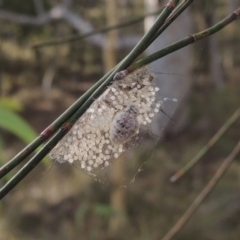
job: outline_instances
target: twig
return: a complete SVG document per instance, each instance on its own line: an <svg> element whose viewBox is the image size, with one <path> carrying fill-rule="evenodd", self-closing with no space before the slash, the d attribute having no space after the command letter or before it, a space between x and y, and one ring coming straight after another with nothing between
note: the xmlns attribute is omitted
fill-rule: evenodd
<svg viewBox="0 0 240 240"><path fill-rule="evenodd" d="M60 116L49 126L32 142L28 145L21 151L15 156L0 168L0 179L2 178L14 168L18 165L37 149L40 145L48 140L63 124L65 122L71 117L88 98L105 80L110 74L109 72L107 75L106 75L101 79L92 87L84 94Z"/></svg>
<svg viewBox="0 0 240 240"><path fill-rule="evenodd" d="M218 169L212 178L202 191L197 197L187 210L178 221L171 229L162 239L163 240L171 240L185 225L191 217L201 204L212 191L229 167L230 165L238 154L239 154L240 150L240 141L236 146L230 154L224 161L220 167Z"/></svg>
<svg viewBox="0 0 240 240"><path fill-rule="evenodd" d="M75 34L70 36L53 39L38 43L32 44L32 48L38 48L67 43L79 40L92 36L92 35L106 33L115 29L117 29L129 26L137 23L143 21L145 17L159 14L162 10L162 9L155 12L149 13L145 15L138 17L135 18L128 21L126 21L122 23L98 29L82 34Z"/></svg>
<svg viewBox="0 0 240 240"><path fill-rule="evenodd" d="M78 14L76 14L68 8L67 4L58 4L54 6L54 7L47 11L40 13L36 16L21 14L1 9L0 10L0 20L4 20L24 25L40 26L49 22L58 20L62 20L69 24L72 28L76 29L79 33L85 32L89 32L93 30L92 24ZM136 40L132 38L125 37L120 39L116 44L116 48L120 48L128 46L128 47L136 44ZM91 43L99 47L103 47L105 42L105 37L101 35L94 35L88 39Z"/></svg>
<svg viewBox="0 0 240 240"><path fill-rule="evenodd" d="M115 29L117 29L129 26L137 23L141 21L145 18L149 16L156 15L160 12L162 11L162 9L155 12L149 13L145 15L135 18L126 22L121 23L116 25L106 27L85 33L86 34L73 34L75 35L60 38L49 40L39 43L32 44L32 48L38 48L67 43L83 39L89 37L93 35L102 33L106 33ZM185 0L180 3L177 7L173 13L167 20L163 27L158 30L156 35L152 41L153 41L172 23L189 5L195 0Z"/></svg>
<svg viewBox="0 0 240 240"><path fill-rule="evenodd" d="M201 32L194 34L191 35L181 40L174 43L159 51L152 54L145 58L138 61L131 66L131 69L134 70L140 67L148 64L170 53L178 50L182 48L199 40L209 36L219 31L235 20L239 19L240 13L240 8L238 8L238 9L224 19L213 26Z"/></svg>
<svg viewBox="0 0 240 240"><path fill-rule="evenodd" d="M169 25L184 11L189 5L193 3L194 0L185 0L181 1L168 18L163 25L157 32L154 37L151 41L150 43L152 43Z"/></svg>
<svg viewBox="0 0 240 240"><path fill-rule="evenodd" d="M153 39L150 39L148 44L147 46L151 44L155 39L159 37L164 30L183 12L194 0L185 0L183 1L177 5L178 6L174 9L172 13L167 19L162 26L158 30L152 38ZM138 62L137 62L126 69L124 75L126 75L143 66L146 65L151 62L151 55L149 55L149 56L141 60L144 60L144 62L142 65L141 61L139 65ZM146 47L142 49L142 53L146 48ZM175 51L178 50L177 48ZM161 58L162 56L158 57ZM170 49L171 51L171 48Z"/></svg>
<svg viewBox="0 0 240 240"><path fill-rule="evenodd" d="M232 125L240 116L240 108L234 112L234 113L224 124L218 131L209 141L191 160L176 173L170 178L170 181L173 182L177 181L180 178L185 174L194 166L198 163L201 159L215 144L221 137Z"/></svg>
<svg viewBox="0 0 240 240"><path fill-rule="evenodd" d="M121 63L117 65L113 70L108 73L102 78L91 88L79 99L62 114L57 120L44 130L42 134L18 154L6 164L0 168L0 179L20 163L39 147L42 143L49 139L63 123L73 115L81 106L93 93L97 89L103 84L108 77L108 82L106 85L110 83L109 77L112 77L118 71L120 64L126 60L124 59ZM161 50L158 56L160 58L181 48L181 41L177 42ZM153 54L137 62L127 69L133 70L151 62L155 60L155 56L151 57L155 54ZM146 47L143 46L139 53L141 53ZM239 8L236 12L239 12ZM124 64L123 66L122 68L124 68Z"/></svg>
<svg viewBox="0 0 240 240"><path fill-rule="evenodd" d="M165 8L159 16L154 24L150 30L145 34L141 40L128 55L114 70L109 73L103 83L93 93L77 111L72 116L64 125L60 130L36 155L31 158L28 163L27 163L15 174L13 178L6 183L0 190L0 200L17 185L37 164L41 161L71 128L77 120L87 109L90 106L94 99L98 97L111 82L115 73L124 69L128 67L138 56L146 46L149 41L153 37L156 32L164 23L178 2L178 0L173 0L168 3Z"/></svg>
<svg viewBox="0 0 240 240"><path fill-rule="evenodd" d="M52 136L67 119L71 117L74 113L84 102L106 79L114 70L114 69L111 71L101 79L78 100L71 106L55 121L41 133L37 139L36 139L25 148L13 158L0 168L0 179L5 176L5 175L19 164L38 148L38 147ZM143 48L142 51L144 50Z"/></svg>
<svg viewBox="0 0 240 240"><path fill-rule="evenodd" d="M240 8L238 8L238 9L224 19L213 26L201 32L193 34L187 37L168 46L150 55L143 59L141 59L134 63L124 71L128 74L143 66L151 63L161 58L186 46L195 42L211 35L219 31L235 20L239 19L240 13ZM163 26L159 29L160 34L164 29L165 31L165 24L168 25L168 22L166 21ZM150 41L150 43L157 38L158 32ZM187 4L189 4L193 1L187 1Z"/></svg>

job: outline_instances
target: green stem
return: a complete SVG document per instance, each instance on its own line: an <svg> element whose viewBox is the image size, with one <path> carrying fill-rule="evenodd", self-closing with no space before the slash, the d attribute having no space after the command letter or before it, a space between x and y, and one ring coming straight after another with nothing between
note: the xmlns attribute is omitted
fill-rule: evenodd
<svg viewBox="0 0 240 240"><path fill-rule="evenodd" d="M121 63L125 61L126 57L122 62L106 75L101 79L87 92L68 109L52 124L35 140L25 148L21 152L0 168L0 180L4 176L33 152L46 140L66 121L84 102L106 79L108 77L112 74L111 77L116 72ZM187 45L193 42L193 36L197 36L202 35L202 37L197 37L198 40L202 38L209 36L203 33L208 31L218 25L217 23L216 25L200 33L195 34L188 38L177 42L145 58L140 60L134 64L129 67L130 69L134 70L150 63ZM228 22L228 24L239 17L240 13L240 9L237 9L234 13L222 21L220 22L221 28L217 28L218 31L227 25L226 22ZM193 1L189 1L184 4L189 4ZM143 48L141 51L145 50ZM163 27L167 25L163 25ZM214 32L210 33L213 34Z"/></svg>
<svg viewBox="0 0 240 240"><path fill-rule="evenodd" d="M230 154L224 161L220 167L218 169L212 178L202 191L178 221L162 239L163 240L171 240L186 224L191 217L201 204L206 198L213 190L216 186L233 161L239 153L240 151L240 141L236 146Z"/></svg>
<svg viewBox="0 0 240 240"><path fill-rule="evenodd" d="M172 13L168 18L163 25L157 32L154 37L150 42L149 44L151 44L156 38L160 36L167 27L182 13L189 5L193 3L194 0L183 0L183 1L179 3Z"/></svg>
<svg viewBox="0 0 240 240"><path fill-rule="evenodd" d="M194 0L185 0L180 3L179 3L172 13L167 19L163 25L159 29L153 37L152 40L151 38L148 44L150 44L149 45L160 36L167 27L183 12ZM151 56L153 55L149 55L149 56L141 60L139 60L140 62L140 64L137 62L129 67L127 70L127 74L128 74L141 67L150 63L151 63ZM141 61L143 61L143 64L141 64ZM161 50L162 52L165 48ZM175 51L178 50L177 48ZM162 56L158 57L161 58ZM143 51L145 50L144 48Z"/></svg>
<svg viewBox="0 0 240 240"><path fill-rule="evenodd" d="M15 156L0 168L0 179L2 178L14 168L18 165L23 161L31 154L43 143L49 139L62 125L65 122L71 117L88 98L105 80L110 74L110 71L83 95L71 106L48 127L32 142L28 145L21 151Z"/></svg>
<svg viewBox="0 0 240 240"><path fill-rule="evenodd" d="M183 1L177 5L177 7L173 10L172 14L168 17L164 24L159 29L153 37L154 38L150 39L148 45L149 45L160 36L163 31L181 14L194 0L185 0ZM126 75L130 73L144 65L148 65L146 64L139 64L139 65L136 63L126 69L125 72ZM149 55L147 58L143 58L147 60L145 62L149 61L146 59L150 58L151 59ZM145 49L147 48L143 49L142 48L142 53ZM151 61L147 62L150 63L150 62Z"/></svg>
<svg viewBox="0 0 240 240"><path fill-rule="evenodd" d="M222 136L232 125L240 116L240 107L224 124L218 131L209 141L191 160L176 173L170 178L170 181L173 182L177 181L180 178L184 175L198 163L202 158L216 143Z"/></svg>
<svg viewBox="0 0 240 240"><path fill-rule="evenodd" d="M17 185L37 164L46 156L57 143L70 129L77 120L83 114L93 101L95 99L104 91L106 86L110 84L112 80L115 73L124 69L128 67L138 56L143 50L159 28L162 26L178 2L178 0L173 0L168 3L165 8L156 20L154 24L150 30L145 34L141 40L128 55L114 70L110 72L107 78L97 89L74 114L59 132L34 156L13 176L13 178L8 181L0 190L0 200Z"/></svg>
<svg viewBox="0 0 240 240"><path fill-rule="evenodd" d="M157 52L145 58L140 60L133 64L130 68L134 70L150 63L157 60L158 59L163 57L170 53L174 52L186 46L195 42L211 35L219 31L232 22L238 19L240 15L240 8L238 8L238 9L221 21L213 26L203 31L189 36L181 40L176 42Z"/></svg>
<svg viewBox="0 0 240 240"><path fill-rule="evenodd" d="M19 153L4 165L0 168L0 179L3 177L14 168L23 161L32 153L43 143L51 137L63 123L73 115L76 111L91 95L106 79L106 78L110 76L110 73L114 71L115 68L116 68L123 62L128 58L126 57L122 62L111 71L102 78L91 88L79 99L70 107L53 123L48 127L31 143L27 146ZM141 52L142 53L143 49Z"/></svg>

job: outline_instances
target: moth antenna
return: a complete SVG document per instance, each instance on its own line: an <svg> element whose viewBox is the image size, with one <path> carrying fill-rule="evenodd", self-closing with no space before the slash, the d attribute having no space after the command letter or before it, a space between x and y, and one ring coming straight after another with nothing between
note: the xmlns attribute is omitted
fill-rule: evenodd
<svg viewBox="0 0 240 240"><path fill-rule="evenodd" d="M156 74L168 75L172 75L179 76L186 77L186 75L178 74L166 72L153 72Z"/></svg>
<svg viewBox="0 0 240 240"><path fill-rule="evenodd" d="M106 171L104 169L104 174L107 180L111 185L111 187L116 187L114 183L112 182L108 176Z"/></svg>
<svg viewBox="0 0 240 240"><path fill-rule="evenodd" d="M161 108L160 107L160 111L166 115L171 121L171 122L175 124L175 122L165 111Z"/></svg>

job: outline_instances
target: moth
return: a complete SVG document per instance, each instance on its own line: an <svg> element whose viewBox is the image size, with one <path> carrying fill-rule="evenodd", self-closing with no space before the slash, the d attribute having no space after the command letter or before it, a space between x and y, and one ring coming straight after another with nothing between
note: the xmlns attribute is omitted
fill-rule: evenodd
<svg viewBox="0 0 240 240"><path fill-rule="evenodd" d="M138 107L134 105L130 105L122 111L118 112L112 122L110 128L110 138L112 143L115 144L122 144L128 141L133 136L138 133L139 127L139 122L137 118L138 112Z"/></svg>
<svg viewBox="0 0 240 240"><path fill-rule="evenodd" d="M94 174L99 171L111 165L119 156L133 145L132 142L137 141L139 135L147 126L151 124L152 120L161 107L161 102L158 101L157 96L159 88L154 85L155 78L148 67L143 67L129 74L125 75L120 74L121 78L119 77L95 100L89 108L76 122L72 128L59 142L50 153L50 158L61 163L67 162L71 163L79 163L82 170L90 174Z"/></svg>

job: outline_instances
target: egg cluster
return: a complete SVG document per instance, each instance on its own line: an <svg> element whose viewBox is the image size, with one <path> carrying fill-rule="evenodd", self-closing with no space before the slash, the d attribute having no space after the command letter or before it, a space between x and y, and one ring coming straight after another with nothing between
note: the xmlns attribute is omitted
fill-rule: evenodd
<svg viewBox="0 0 240 240"><path fill-rule="evenodd" d="M156 96L159 88L154 85L154 75L150 72L148 67L143 67L125 76L119 80L115 80L98 99L95 100L89 108L77 121L72 128L54 148L50 153L50 158L61 163L66 162L72 163L79 162L82 169L89 173L93 174L102 169L107 167L125 151L132 146L132 142L136 142L139 135L152 121L153 118L160 110L161 105Z"/></svg>

